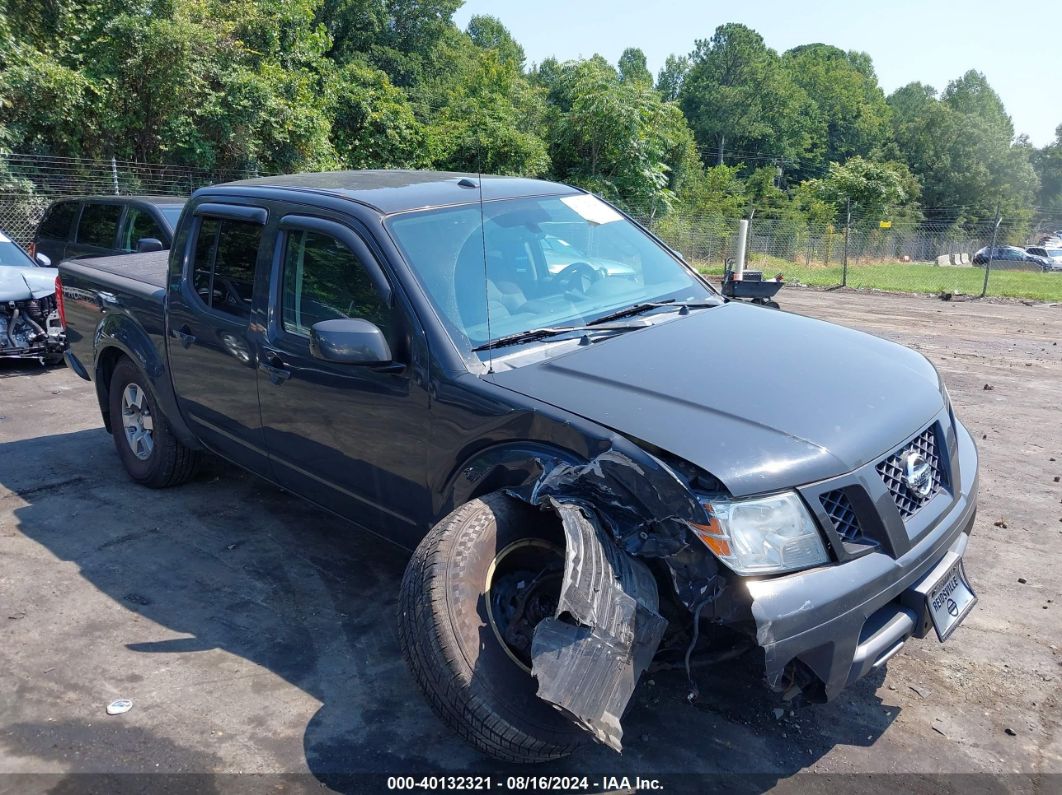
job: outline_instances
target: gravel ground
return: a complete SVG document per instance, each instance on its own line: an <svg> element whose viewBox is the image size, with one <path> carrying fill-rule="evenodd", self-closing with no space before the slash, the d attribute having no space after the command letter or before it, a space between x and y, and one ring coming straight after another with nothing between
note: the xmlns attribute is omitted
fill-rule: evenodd
<svg viewBox="0 0 1062 795"><path fill-rule="evenodd" d="M496 790L510 773L588 776L589 792L635 785L634 777L662 779L667 791L698 791L717 785L752 790L910 789L922 792L1062 790L1062 413L1062 307L995 302L946 303L932 298L790 289L782 294L783 308L855 327L916 347L937 365L982 454L980 512L966 562L980 604L945 646L931 638L911 643L882 670L828 705L782 709L741 659L698 671L702 701L687 706L683 673L659 673L643 683L627 718L624 755L596 747L552 766L512 770L483 758L449 734L426 708L398 653L393 611L407 555L241 472L216 464L184 487L163 492L143 490L127 481L98 415L92 387L66 370L0 364L0 774L0 792L147 789L321 791L323 787L352 791L385 789L387 775L492 774ZM121 696L134 700L132 711L111 718L104 706ZM153 776L101 778L118 772Z"/></svg>

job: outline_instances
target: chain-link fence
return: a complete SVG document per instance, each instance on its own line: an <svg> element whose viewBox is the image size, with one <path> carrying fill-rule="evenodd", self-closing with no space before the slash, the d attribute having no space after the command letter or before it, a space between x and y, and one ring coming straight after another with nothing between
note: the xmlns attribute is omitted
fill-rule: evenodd
<svg viewBox="0 0 1062 795"><path fill-rule="evenodd" d="M941 265L968 265L977 251L991 244L994 224L986 223L972 228L937 222L899 222L881 226L854 225L849 229L829 224L810 224L798 220L754 219L749 222L746 253L747 264L751 266L794 265L830 267L843 265L846 260L851 264L919 263ZM638 219L647 227L690 260L708 267L721 266L736 253L739 220L672 215L657 219ZM998 234L998 244L1004 244L1009 229L1003 225Z"/></svg>
<svg viewBox="0 0 1062 795"><path fill-rule="evenodd" d="M763 271L768 279L781 272L786 280L826 287L844 285L916 292L957 292L976 295L994 294L1062 301L1062 263L1053 266L1033 259L1014 246L1037 245L1048 231L1057 230L1062 221L1050 218L1035 222L991 222L969 225L935 221L895 221L882 224L880 220L856 219L847 230L844 225L814 224L792 219L754 219L749 220L746 242L746 268ZM736 257L740 220L717 217L696 217L674 214L660 218L639 220L684 257L715 278L722 276L727 260ZM995 252L989 264L989 272L1026 271L1030 275L985 281L985 250Z"/></svg>
<svg viewBox="0 0 1062 795"><path fill-rule="evenodd" d="M1036 244L1041 231L1059 228L1048 220L1020 227L1004 221L998 228L991 222L972 226L943 222L895 221L883 224L878 219L854 218L848 230L844 225L812 224L796 219L770 219L754 217L750 220L747 241L747 267L765 271L770 277L781 271L788 278L824 286L848 283L851 269L869 266L933 265L960 268L979 267L973 256L996 240L997 244L1011 243ZM30 241L49 202L61 197L95 195L165 195L186 196L201 186L260 175L249 171L220 171L180 166L0 153L0 230L24 244ZM659 218L639 220L687 259L713 276L721 276L726 260L736 255L739 219L674 213ZM1038 270L1036 263L994 259L990 270ZM967 271L963 283L975 283L974 274ZM1062 273L1054 273L1053 282L1062 286Z"/></svg>
<svg viewBox="0 0 1062 795"><path fill-rule="evenodd" d="M4 153L0 151L0 230L24 245L29 242L44 211L53 200L64 197L98 195L169 195L186 197L197 188L214 183L259 176L255 171L222 171L170 165L153 165L117 160L98 160Z"/></svg>

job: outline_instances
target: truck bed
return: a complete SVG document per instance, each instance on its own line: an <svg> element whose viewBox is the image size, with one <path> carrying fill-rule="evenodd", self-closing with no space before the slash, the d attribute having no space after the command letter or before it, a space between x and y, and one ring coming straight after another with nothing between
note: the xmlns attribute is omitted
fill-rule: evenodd
<svg viewBox="0 0 1062 795"><path fill-rule="evenodd" d="M63 260L59 265L66 310L67 339L70 352L90 377L94 372L97 335L104 323L113 323L114 315L125 315L133 320L133 325L125 328L139 328L158 352L164 351L165 320L164 305L169 251L95 258Z"/></svg>
<svg viewBox="0 0 1062 795"><path fill-rule="evenodd" d="M120 276L158 288L164 288L166 284L169 251L161 251L138 254L130 254L114 256L71 260L67 263L76 264L83 268L99 270L110 274Z"/></svg>

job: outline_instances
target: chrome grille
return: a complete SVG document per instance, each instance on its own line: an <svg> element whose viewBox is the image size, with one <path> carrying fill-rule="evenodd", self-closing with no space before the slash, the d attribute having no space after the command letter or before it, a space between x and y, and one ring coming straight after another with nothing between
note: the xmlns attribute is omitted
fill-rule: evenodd
<svg viewBox="0 0 1062 795"><path fill-rule="evenodd" d="M860 536L860 526L858 518L854 511L848 498L843 490L835 490L820 495L820 500L836 531L844 541L854 541Z"/></svg>
<svg viewBox="0 0 1062 795"><path fill-rule="evenodd" d="M938 452L936 429L938 425L934 424L877 465L877 470L894 501L902 517L906 521L943 489L946 475L944 464ZM928 495L922 497L909 488L906 483L904 469L904 456L910 452L918 453L929 463L931 475L932 486Z"/></svg>

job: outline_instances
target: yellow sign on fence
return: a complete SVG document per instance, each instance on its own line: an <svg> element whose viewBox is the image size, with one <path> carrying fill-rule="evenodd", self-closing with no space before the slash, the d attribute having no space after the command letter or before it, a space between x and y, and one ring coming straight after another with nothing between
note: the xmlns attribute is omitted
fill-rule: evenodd
<svg viewBox="0 0 1062 795"><path fill-rule="evenodd" d="M892 226L892 220L881 220L879 223L879 228L884 229L890 229Z"/></svg>

